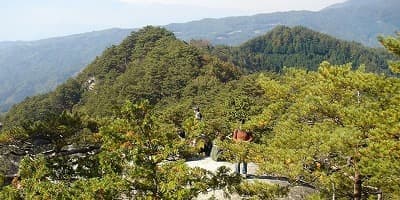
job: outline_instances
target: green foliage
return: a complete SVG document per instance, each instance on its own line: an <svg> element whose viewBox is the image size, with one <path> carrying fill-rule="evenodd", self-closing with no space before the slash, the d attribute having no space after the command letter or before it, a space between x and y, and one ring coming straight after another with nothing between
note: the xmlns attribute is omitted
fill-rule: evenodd
<svg viewBox="0 0 400 200"><path fill-rule="evenodd" d="M217 19L206 19L193 22L167 25L167 29L176 33L178 38L189 41L194 38L210 40L212 44L238 45L254 37L264 34L274 28L277 23L289 26L301 25L321 32L328 33L338 38L359 42L369 46L377 46L376 35L381 34L392 34L398 27L398 21L399 15L396 8L400 7L397 0L385 0L384 2L372 1L350 1L337 7L333 7L316 12L309 12L305 11L256 15L252 16ZM113 44L121 42L132 30L111 29L57 38L26 42L0 42L0 112L5 112L15 103L19 102L27 96L38 94L49 91L69 78L75 75L106 48ZM198 47L210 48L208 43L200 40L190 42ZM112 62L119 65L118 70L124 70L125 66L124 62Z"/></svg>
<svg viewBox="0 0 400 200"><path fill-rule="evenodd" d="M28 137L27 133L22 129L24 128L18 127L14 127L14 128L0 132L0 143L4 143L3 144L14 142L19 140L24 139Z"/></svg>
<svg viewBox="0 0 400 200"><path fill-rule="evenodd" d="M247 110L246 110L251 104L250 100L251 101L248 97L238 97L240 98L235 97L234 99L228 99L226 103L227 105L225 106L231 109L227 111L227 114L230 120L235 121L237 120L239 123L243 121L243 122L247 120L248 119L248 115L246 113Z"/></svg>
<svg viewBox="0 0 400 200"><path fill-rule="evenodd" d="M26 157L21 161L20 174L21 180L19 183L22 188L17 191L10 187L8 187L1 191L0 195L3 195L8 198L15 199L93 199L97 198L104 199L111 199L117 197L121 191L127 188L124 188L121 180L111 176L105 176L100 178L82 179L72 182L67 181L63 179L54 180L51 176L51 169L47 166L49 164L43 156L40 156L36 158Z"/></svg>
<svg viewBox="0 0 400 200"><path fill-rule="evenodd" d="M20 196L19 191L11 186L7 186L2 188L1 187L0 194L0 198L6 200L20 200L24 199Z"/></svg>
<svg viewBox="0 0 400 200"><path fill-rule="evenodd" d="M305 199L310 200L323 200L328 198L324 197L320 194L313 194L309 196Z"/></svg>
<svg viewBox="0 0 400 200"><path fill-rule="evenodd" d="M13 106L4 118L3 122L5 127L11 127L21 125L25 123L29 123L33 121L40 120L45 120L46 117L53 115L56 111L53 103L51 97L50 99L50 94L44 94L40 95L26 98L22 103ZM62 111L57 111L60 112Z"/></svg>
<svg viewBox="0 0 400 200"><path fill-rule="evenodd" d="M248 123L248 127L262 127L265 131L261 146L253 148L254 160L260 161L263 172L283 175L295 180L300 180L312 183L318 186L321 192L328 194L332 192L332 183L336 188L337 196L352 196L353 181L349 178L361 174L362 185L377 187L389 195L396 195L400 185L396 184L399 174L391 169L400 166L396 158L398 134L397 133L399 116L394 113L399 113L398 98L400 83L398 79L366 73L361 71L351 71L351 65L333 66L324 61L317 72L306 72L302 70L289 70L282 77L275 79L260 76L260 82L266 90L266 96L271 102L260 116L254 117L252 121Z"/></svg>
<svg viewBox="0 0 400 200"><path fill-rule="evenodd" d="M19 174L22 179L31 179L34 181L42 180L43 179L49 174L49 170L45 165L46 161L44 157L43 156L37 157L39 158L34 159L28 156L21 160L20 164L21 166L19 170Z"/></svg>
<svg viewBox="0 0 400 200"><path fill-rule="evenodd" d="M227 47L219 46L212 50L213 53L223 59L226 59L243 68L252 71L256 71L265 70L277 72L282 72L285 66L304 68L310 70L316 70L321 62L326 60L334 64L339 64L352 62L352 67L355 68L362 64L366 64L368 72L383 73L389 73L388 69L388 65L384 58L389 56L384 52L374 49L369 49L357 43L342 41L334 38L325 34L319 33L303 27L295 27L291 28L282 26L278 26L266 34L255 38L246 42L238 47Z"/></svg>
<svg viewBox="0 0 400 200"><path fill-rule="evenodd" d="M59 87L55 90L54 95L54 104L61 107L57 109L59 110L69 110L71 111L73 106L79 102L81 97L82 91L82 89L80 83L74 79L68 79L63 85L63 87Z"/></svg>
<svg viewBox="0 0 400 200"><path fill-rule="evenodd" d="M397 37L380 37L378 38L381 44L390 52L397 56L397 59L400 55L400 33L397 33ZM395 62L390 62L390 69L391 69L393 73L400 73L400 61L393 61Z"/></svg>
<svg viewBox="0 0 400 200"><path fill-rule="evenodd" d="M251 198L248 199L261 200L270 200L279 198L284 197L287 195L289 190L288 187L284 187L277 185L273 185L268 183L264 183L259 181L255 181L253 182L244 182L236 188L237 192L242 196L246 196Z"/></svg>
<svg viewBox="0 0 400 200"><path fill-rule="evenodd" d="M26 133L32 138L39 137L49 138L54 144L60 148L64 146L66 143L71 142L67 139L72 139L75 135L79 134L82 129L83 129L83 125L80 118L77 114L71 114L65 111L58 116L54 116L50 119L45 121L38 121L29 126L25 128Z"/></svg>
<svg viewBox="0 0 400 200"><path fill-rule="evenodd" d="M190 141L203 135L212 141L217 135L230 136L235 128L251 131L256 136L253 143L235 143L224 141L217 144L224 149L224 158L233 162L238 159L259 163L260 173L287 177L292 183L305 182L315 186L320 192L320 197L330 197L334 191L338 199L352 196L357 177L361 182L363 197L372 199L375 188L382 191L389 199L400 196L399 173L399 115L400 83L398 78L368 73L368 65L356 69L350 64L337 66L323 61L317 71L291 68L279 68L280 74L269 73L245 75L233 65L176 39L171 33L161 28L147 27L128 37L121 45L111 47L76 78L70 80L51 93L31 98L14 107L4 119L8 126L0 136L0 142L12 146L43 137L51 141L48 147L53 154L36 155L22 159L19 173L22 188L17 191L11 187L4 187L0 193L0 197L64 199L104 199L128 197L139 199L189 199L209 190L223 189L228 195L236 190L245 195L257 195L253 198L267 199L282 195L286 192L286 188L271 187L260 184L240 184L240 177L223 167L215 174L199 168L190 168L184 163L185 159L193 156L196 149L188 145ZM69 148L87 147L87 145L102 145L98 151L74 155L65 155ZM281 33L289 38L292 29L308 36L308 31L298 28L289 29L281 27ZM199 106L203 117L201 121L193 119L193 106ZM278 48L270 47L278 54L289 51L284 44ZM314 45L304 46L318 53L327 50ZM178 137L177 130L185 130L187 137L186 141ZM95 88L89 88L86 80L95 77ZM34 147L34 154L43 152L44 146Z"/></svg>
<svg viewBox="0 0 400 200"><path fill-rule="evenodd" d="M210 189L225 190L227 194L233 192L235 187L240 184L241 178L235 174L230 174L229 170L222 168L215 174L199 168L190 168L185 164L184 160L168 161L169 159L181 154L187 146L177 136L173 131L164 128L153 114L149 101L142 101L136 104L127 101L122 108L119 117L99 130L103 145L98 159L100 173L89 176L77 173L79 165L75 171L59 170L64 167L61 159L49 159L41 155L33 157L25 157L20 163L19 175L21 188L17 194L14 189L8 187L1 191L0 194L9 197L16 194L16 198L33 199L92 199L96 198L109 199L126 196L138 199L187 199L195 197L202 192L206 192ZM70 176L75 173L80 179L73 180ZM57 163L56 168L53 163Z"/></svg>
<svg viewBox="0 0 400 200"><path fill-rule="evenodd" d="M111 116L118 112L119 108L126 100L137 101L144 99L150 100L151 104L156 104L169 97L169 101L181 100L188 96L196 97L215 90L220 83L225 83L239 78L242 72L228 62L224 62L196 48L178 40L169 32L162 28L146 27L130 36L117 46L112 46L93 62L75 79L70 80L56 89L56 91L45 95L29 98L11 109L5 117L4 125L9 126L39 120L50 114L60 114L64 109L73 110L93 116ZM307 29L297 27L293 28L278 27L265 36L255 39L237 48L216 48L212 50L214 54L233 62L244 68L252 70L269 70L281 72L284 66L302 66L314 70L320 62L327 59L335 63L340 63L352 61L354 66L360 63L367 63L367 71L385 72L385 59L380 58L379 53L364 49L358 45L349 43L341 42L322 34L318 34ZM94 90L88 90L87 80L95 78ZM249 98L239 92L235 94ZM274 55L276 57L279 62L274 61ZM286 52L292 55L286 57ZM306 42L315 40L319 42Z"/></svg>
<svg viewBox="0 0 400 200"><path fill-rule="evenodd" d="M103 151L100 156L100 162L104 172L112 174L124 174L129 185L135 192L135 198L172 199L185 199L194 197L212 187L217 187L223 179L207 178L212 175L205 170L188 168L183 161L167 162L168 159L180 154L185 144L179 141L175 133L170 131L161 129L151 114L148 101L144 101L137 104L133 104L128 102L122 107L122 113L123 119L116 120L108 127L102 130L102 136L104 139ZM220 177L226 176L227 171L216 175ZM210 184L217 184L211 187ZM222 186L227 187L227 185Z"/></svg>
<svg viewBox="0 0 400 200"><path fill-rule="evenodd" d="M156 104L167 98L171 101L179 100L187 96L205 95L205 92L211 90L221 83L225 83L237 79L241 76L241 71L230 63L224 62L196 48L176 39L173 34L162 28L147 27L133 33L118 46L112 46L86 68L76 79L72 79L60 86L53 92L43 95L27 99L23 102L13 107L5 117L4 122L5 126L9 127L44 119L46 116L59 115L65 110L71 110L91 116L103 117L115 115L126 100L135 102L144 99L148 99L152 105ZM88 80L95 79L94 88L89 89Z"/></svg>

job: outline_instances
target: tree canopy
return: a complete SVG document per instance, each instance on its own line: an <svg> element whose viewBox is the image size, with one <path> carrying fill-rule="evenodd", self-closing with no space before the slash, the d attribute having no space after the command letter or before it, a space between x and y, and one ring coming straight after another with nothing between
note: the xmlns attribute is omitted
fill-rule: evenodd
<svg viewBox="0 0 400 200"><path fill-rule="evenodd" d="M228 60L241 67L248 70L253 71L267 70L281 73L284 67L297 67L315 71L323 60L334 64L352 63L354 69L362 64L366 65L366 70L370 72L391 74L390 73L386 59L391 57L384 51L377 49L373 49L367 48L358 43L339 40L328 35L316 32L306 28L298 26L291 28L283 26L278 26L266 34L250 40L237 47L230 47L218 46L212 51L222 59Z"/></svg>
<svg viewBox="0 0 400 200"><path fill-rule="evenodd" d="M124 40L121 45L112 47L107 50L75 78L69 80L52 92L30 98L12 108L5 118L5 126L0 135L0 159L5 165L0 171L2 182L7 186L1 186L0 198L23 199L107 199L118 198L157 199L189 199L209 190L223 189L228 194L234 192L259 198L274 198L288 193L285 188L247 182L241 183L241 178L224 167L214 173L198 168L190 168L185 164L186 160L199 156L198 147L190 142L202 139L214 140L218 136L230 136L233 130L239 128L253 133L255 141L245 145L228 141L218 141L224 149L224 158L234 162L238 157L259 164L259 173L288 178L291 185L306 184L315 188L320 192L311 198L326 199L333 195L338 198L368 199L380 195L393 199L400 198L400 145L400 80L394 76L372 73L365 64L355 67L352 63L336 65L323 60L316 70L297 68L281 68L278 73L262 72L247 74L234 64L212 55L209 51L214 49L202 43L191 45L176 39L174 35L162 28L146 27ZM200 107L203 120L196 120L193 115L192 107ZM12 182L7 176L16 173L16 177ZM185 140L177 135L182 130L185 134ZM290 34L286 28L281 28L284 33ZM263 193L256 195L255 188ZM393 52L398 52L396 48L388 49ZM305 31L300 28L294 30Z"/></svg>
<svg viewBox="0 0 400 200"><path fill-rule="evenodd" d="M387 36L389 37L379 37L379 40L384 47L390 52L397 56L397 60L400 55L400 34L398 31L397 33L397 37ZM390 69L395 73L400 73L400 61L395 61L390 63Z"/></svg>

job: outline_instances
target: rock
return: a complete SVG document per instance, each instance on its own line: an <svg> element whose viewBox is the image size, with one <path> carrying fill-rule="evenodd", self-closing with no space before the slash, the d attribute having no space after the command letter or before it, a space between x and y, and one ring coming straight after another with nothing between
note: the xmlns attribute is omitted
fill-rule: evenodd
<svg viewBox="0 0 400 200"><path fill-rule="evenodd" d="M304 200L308 195L318 192L314 189L306 186L290 186L290 183L284 178L276 177L265 175L258 175L257 172L258 166L254 163L248 163L248 175L251 175L245 180L250 182L257 181L273 184L277 184L281 186L289 186L289 193L287 197L278 199L282 200ZM185 162L190 167L199 167L215 173L219 167L224 166L230 169L233 173L235 169L235 164L228 162L218 162L213 160L209 157L199 160ZM204 200L214 198L219 200L223 200L228 199L235 200L248 199L244 197L240 197L237 193L231 194L230 198L225 196L223 190L217 190L213 191L210 191L204 194L200 194L195 200Z"/></svg>

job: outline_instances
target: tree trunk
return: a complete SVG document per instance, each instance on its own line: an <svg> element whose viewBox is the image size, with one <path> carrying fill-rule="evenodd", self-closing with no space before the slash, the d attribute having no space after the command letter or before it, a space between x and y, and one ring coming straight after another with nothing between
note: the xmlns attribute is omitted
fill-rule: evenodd
<svg viewBox="0 0 400 200"><path fill-rule="evenodd" d="M333 194L332 195L332 200L336 200L335 189L335 185L336 184L332 183Z"/></svg>
<svg viewBox="0 0 400 200"><path fill-rule="evenodd" d="M362 190L362 184L361 175L356 170L354 178L354 200L361 200Z"/></svg>

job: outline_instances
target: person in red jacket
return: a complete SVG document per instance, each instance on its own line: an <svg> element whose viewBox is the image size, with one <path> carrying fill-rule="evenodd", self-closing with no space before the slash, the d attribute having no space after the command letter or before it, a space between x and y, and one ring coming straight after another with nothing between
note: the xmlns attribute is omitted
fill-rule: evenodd
<svg viewBox="0 0 400 200"><path fill-rule="evenodd" d="M237 129L236 129L233 134L233 140L236 142L250 142L254 139L251 133L247 132ZM247 177L247 163L244 159L244 158L239 157L238 162L235 167L235 169L236 173L240 173L240 166L242 162L242 173L244 177Z"/></svg>

